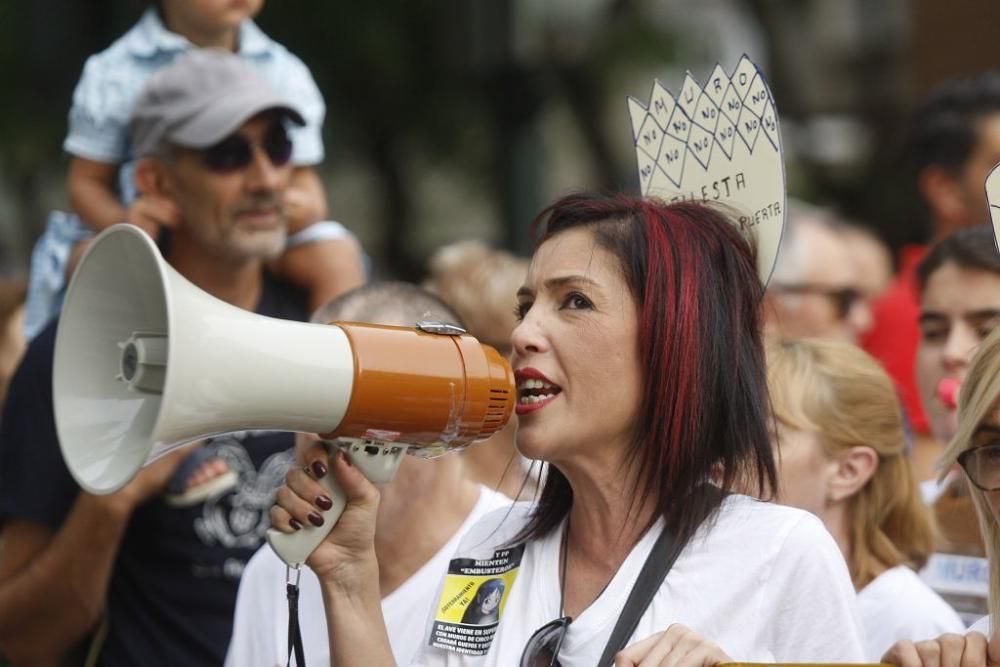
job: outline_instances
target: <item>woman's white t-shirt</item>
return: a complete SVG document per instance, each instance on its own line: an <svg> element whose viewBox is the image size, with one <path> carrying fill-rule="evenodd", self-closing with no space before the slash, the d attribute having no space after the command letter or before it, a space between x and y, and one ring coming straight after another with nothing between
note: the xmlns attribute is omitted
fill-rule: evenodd
<svg viewBox="0 0 1000 667"><path fill-rule="evenodd" d="M866 647L867 660L876 663L895 642L903 639L918 641L936 638L945 633L965 633L965 625L953 608L919 578L915 572L903 564L885 571L858 593L858 609L867 638Z"/></svg>
<svg viewBox="0 0 1000 667"><path fill-rule="evenodd" d="M780 662L863 662L862 636L856 608L856 598L843 557L828 532L816 517L803 511L736 495L726 498L713 521L701 527L678 558L627 644L635 643L678 622L711 639L737 661ZM425 645L415 664L426 666L516 666L527 641L538 628L560 616L559 557L562 529L526 544L515 575L503 572L508 588L503 599L501 618L495 631L443 622L460 592L475 586L476 578L457 588L447 580L427 625ZM603 593L571 623L558 659L564 667L593 667L598 660L646 558L663 527L662 520L637 543ZM507 545L528 520L530 508L520 503L512 509L495 511L482 519L463 538L449 571L461 571L455 563L498 564L498 574L513 563ZM469 641L456 643L466 650L441 647L458 632L466 633ZM469 647L493 635L484 655L468 655Z"/></svg>
<svg viewBox="0 0 1000 667"><path fill-rule="evenodd" d="M285 587L286 565L266 544L248 562L240 583L235 612L233 632L225 664L229 667L277 667L287 664L288 612ZM434 601L441 577L463 534L488 513L512 504L509 498L484 486L480 486L480 496L472 511L450 540L430 559L394 591L382 599L382 611L390 637L391 648L398 664L407 664L419 650L423 639L423 621ZM307 665L318 666L331 664L326 617L319 580L310 568L301 568L299 611L299 621Z"/></svg>
<svg viewBox="0 0 1000 667"><path fill-rule="evenodd" d="M989 638L990 636L990 616L986 615L977 620L973 625L968 628L967 632L978 632Z"/></svg>

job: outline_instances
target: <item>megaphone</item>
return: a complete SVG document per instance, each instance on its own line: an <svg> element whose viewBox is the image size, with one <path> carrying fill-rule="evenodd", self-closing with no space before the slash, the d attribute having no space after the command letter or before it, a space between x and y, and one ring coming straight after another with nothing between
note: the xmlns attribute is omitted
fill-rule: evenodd
<svg viewBox="0 0 1000 667"><path fill-rule="evenodd" d="M224 433L248 430L278 430L317 433L341 446L354 464L376 482L388 482L406 451L422 456L435 456L490 436L509 420L515 397L513 375L508 363L492 348L448 325L427 322L412 328L343 323L325 325L280 320L247 312L205 293L172 269L146 234L131 225L115 225L95 237L70 283L56 336L53 383L55 421L63 456L74 479L91 494L110 494L126 485L142 466L185 443ZM329 474L323 481L335 502L322 528L305 527L292 535L269 531L268 540L286 563L301 564L333 526L345 502Z"/></svg>

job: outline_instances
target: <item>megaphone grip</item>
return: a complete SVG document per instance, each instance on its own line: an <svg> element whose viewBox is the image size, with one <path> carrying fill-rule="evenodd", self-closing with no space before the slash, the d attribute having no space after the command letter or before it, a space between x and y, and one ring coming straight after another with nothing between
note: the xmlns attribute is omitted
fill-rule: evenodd
<svg viewBox="0 0 1000 667"><path fill-rule="evenodd" d="M331 509L320 512L324 520L323 525L318 527L306 525L294 533L285 533L273 528L267 531L266 538L271 547L284 562L291 566L301 565L326 537L338 521L346 506L346 496L334 479L331 473L318 480L332 501Z"/></svg>
<svg viewBox="0 0 1000 667"><path fill-rule="evenodd" d="M318 480L332 501L332 508L320 514L325 518L322 527L304 526L294 533L285 533L272 528L267 531L266 538L279 557L290 566L301 565L330 532L339 519L346 506L346 496L331 473ZM372 482L380 485L388 483L395 474L408 448L406 444L381 442L370 440L342 439L336 442L325 441L329 451L339 447L353 466L359 470Z"/></svg>

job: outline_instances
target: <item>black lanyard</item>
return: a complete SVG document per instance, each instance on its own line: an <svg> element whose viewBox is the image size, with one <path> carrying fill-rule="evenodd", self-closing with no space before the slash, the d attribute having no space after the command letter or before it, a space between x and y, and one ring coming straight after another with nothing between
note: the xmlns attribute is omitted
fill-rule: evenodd
<svg viewBox="0 0 1000 667"><path fill-rule="evenodd" d="M286 571L286 591L288 603L288 656L287 667L291 667L293 653L297 667L305 667L304 651L301 634L298 615L299 588L300 574L301 576L300 566L287 566Z"/></svg>
<svg viewBox="0 0 1000 667"><path fill-rule="evenodd" d="M597 665L601 666L613 664L615 655L624 648L626 643L635 631L639 621L662 584L684 545L676 542L672 533L665 526L652 548L636 580Z"/></svg>

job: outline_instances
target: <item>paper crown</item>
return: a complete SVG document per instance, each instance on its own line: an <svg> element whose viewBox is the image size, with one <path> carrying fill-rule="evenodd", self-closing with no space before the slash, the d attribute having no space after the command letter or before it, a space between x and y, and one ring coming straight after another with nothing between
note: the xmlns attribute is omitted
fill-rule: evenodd
<svg viewBox="0 0 1000 667"><path fill-rule="evenodd" d="M993 227L995 242L1000 253L1000 162L990 170L985 181L985 187L989 213Z"/></svg>
<svg viewBox="0 0 1000 667"><path fill-rule="evenodd" d="M772 95L761 71L748 57L743 56L732 73L728 75L718 63L703 87L688 72L677 97L655 80L648 105L630 97L628 101L642 195L659 197L667 201L690 200L724 205L731 209L741 229L753 237L757 247L758 275L765 284L769 278L776 259L785 217L785 180L778 120Z"/></svg>

